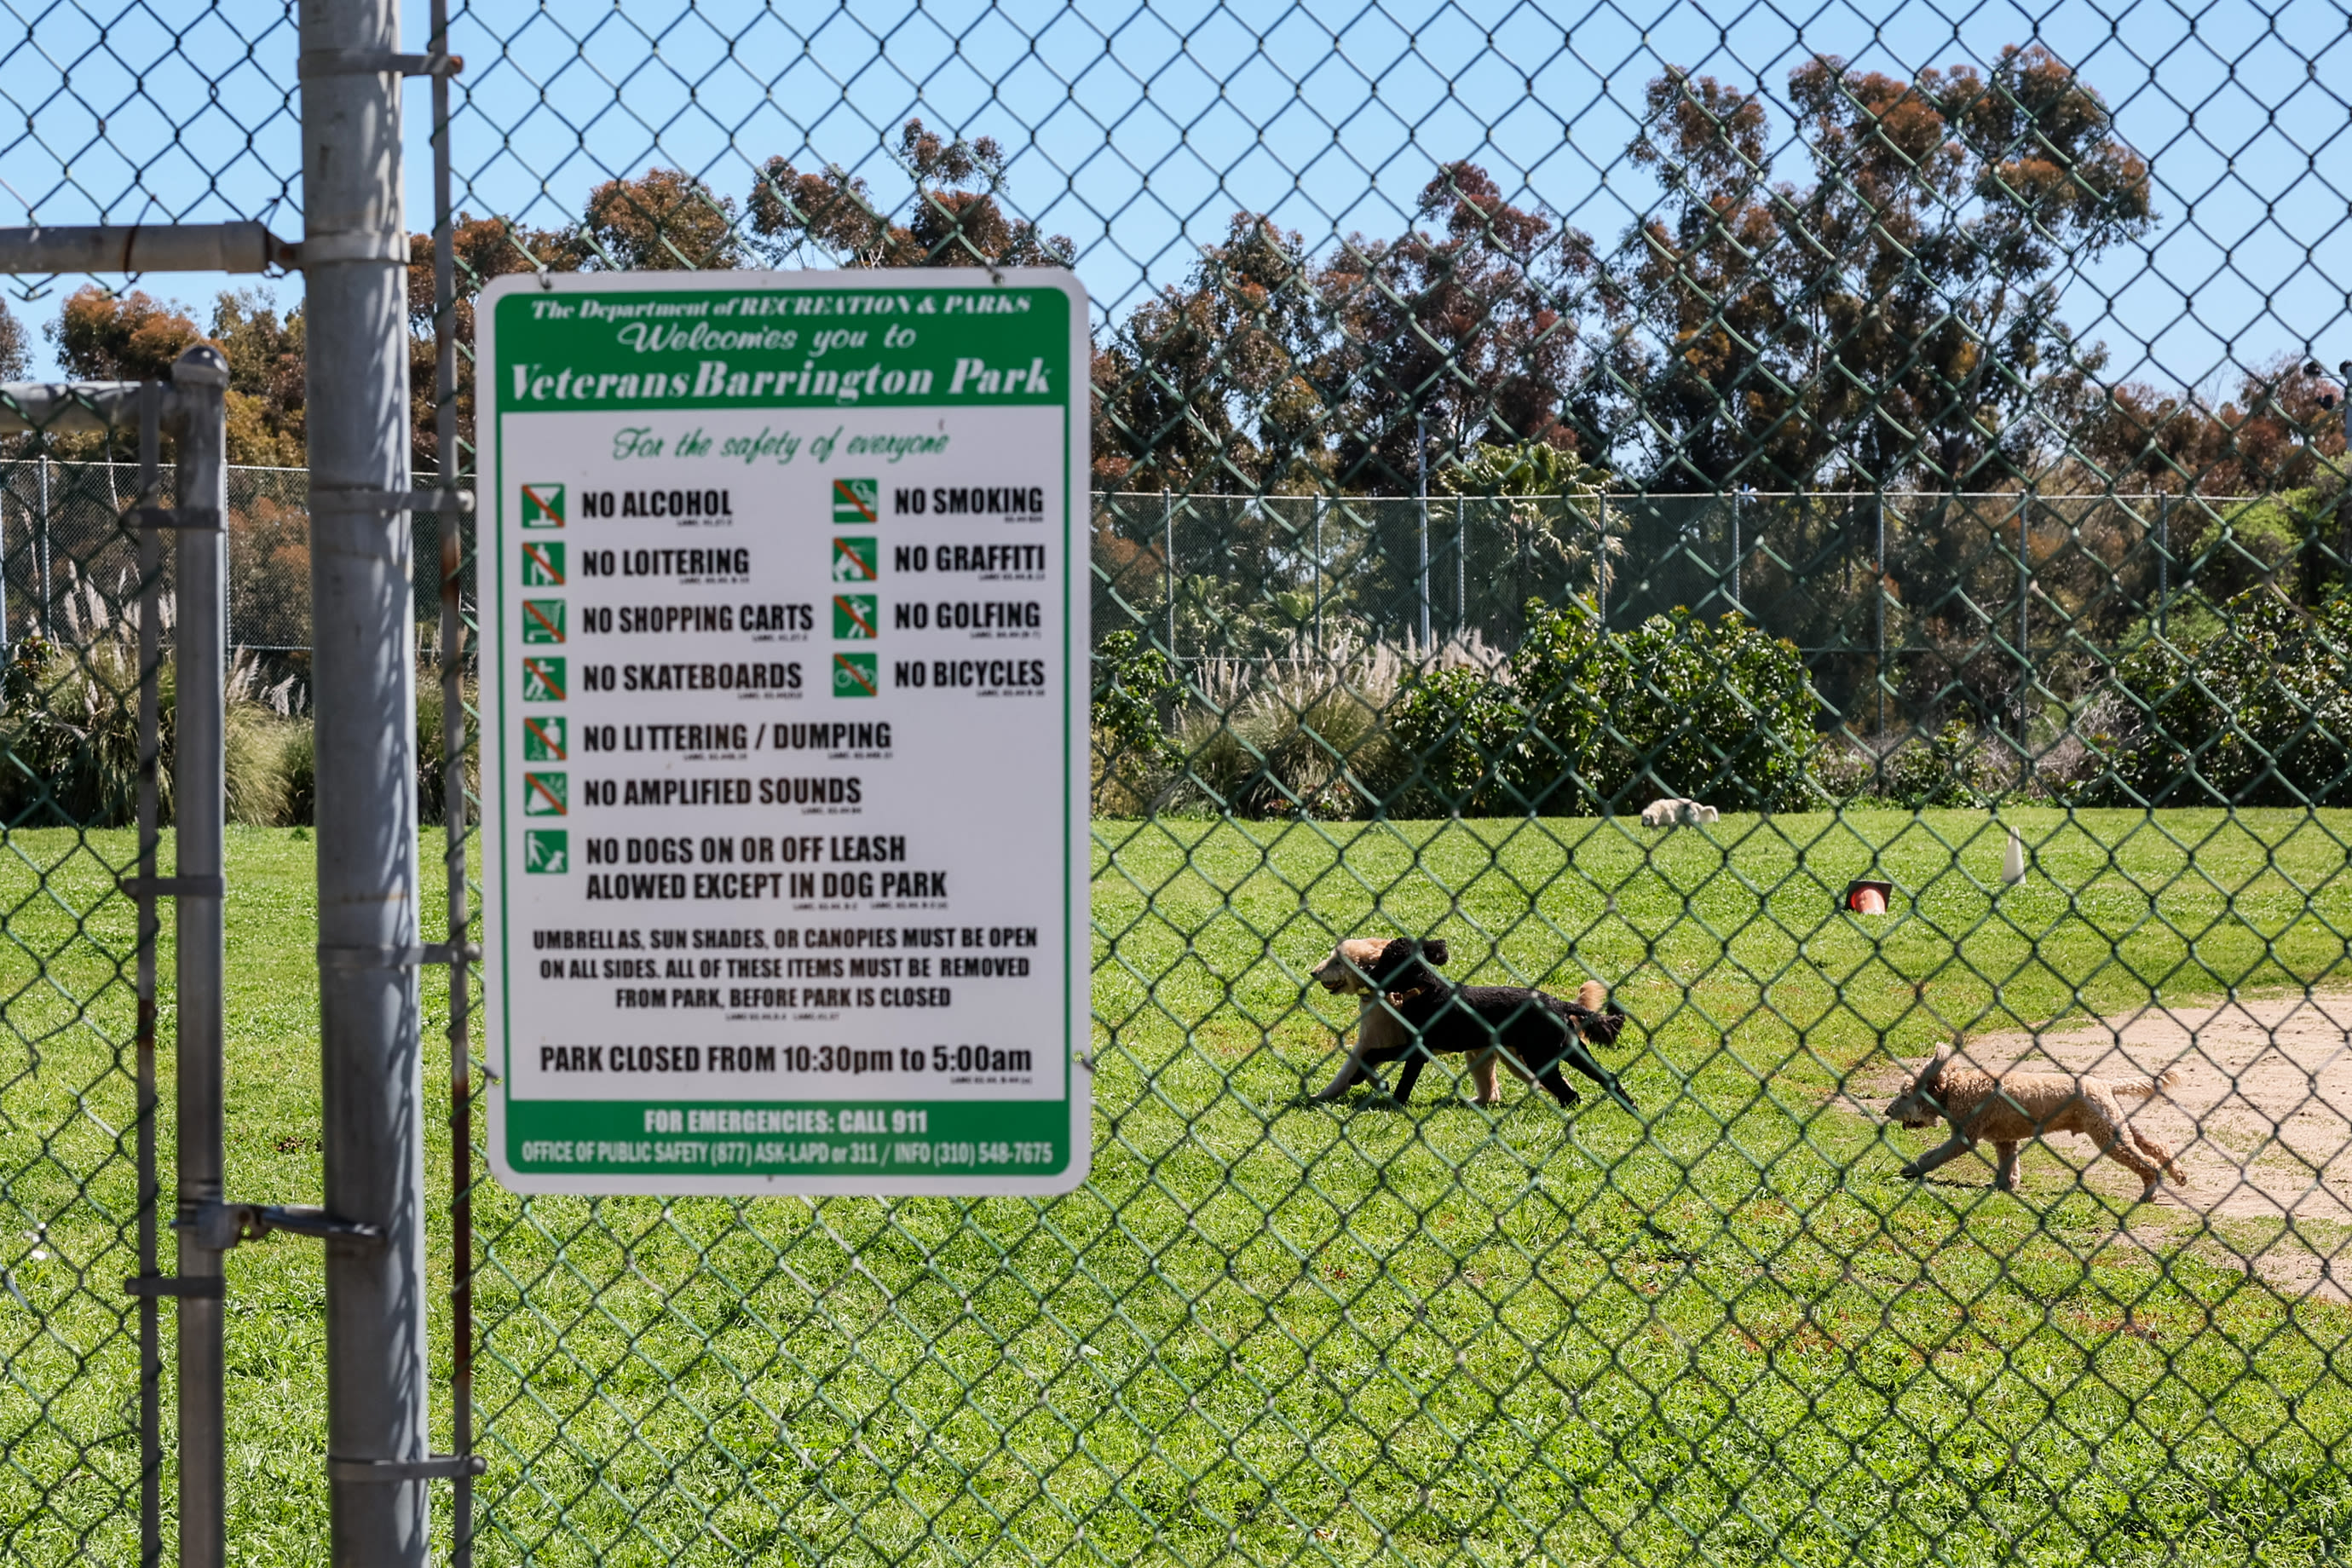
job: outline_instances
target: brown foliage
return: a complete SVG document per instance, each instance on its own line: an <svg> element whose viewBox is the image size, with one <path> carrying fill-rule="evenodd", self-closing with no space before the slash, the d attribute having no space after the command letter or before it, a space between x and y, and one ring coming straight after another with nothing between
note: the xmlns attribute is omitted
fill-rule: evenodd
<svg viewBox="0 0 2352 1568"><path fill-rule="evenodd" d="M1427 426L1432 462L1477 445L1541 442L1570 451L1592 450L1597 443L1598 410L1579 405L1597 384L1581 329L1608 300L1590 237L1544 212L1513 206L1484 168L1461 161L1443 166L1422 191L1414 215L1423 224L1443 224L1440 233L1416 227L1386 243L1352 236L1316 275L1316 289L1336 329L1315 379L1338 395L1337 474L1349 489L1409 493L1418 481L1417 418Z"/></svg>
<svg viewBox="0 0 2352 1568"><path fill-rule="evenodd" d="M1318 283L1298 234L1281 230L1259 215L1242 213L1233 218L1225 244L1205 248L1185 283L1139 305L1095 358L1096 417L1095 464L1099 481L1118 488L1185 489L1318 484L1328 471L1326 402L1310 379L1318 329Z"/></svg>
<svg viewBox="0 0 2352 1568"><path fill-rule="evenodd" d="M2282 355L2244 374L2235 396L2214 405L2194 394L2166 393L2136 382L2113 388L2077 441L2079 453L2100 470L2095 480L2134 489L2215 497L2264 495L2315 486L2339 470L2346 452L2340 387L2294 355Z"/></svg>
<svg viewBox="0 0 2352 1568"><path fill-rule="evenodd" d="M231 515L231 553L237 565L229 581L231 625L247 640L302 646L310 640L310 540L308 513L264 495Z"/></svg>
<svg viewBox="0 0 2352 1568"><path fill-rule="evenodd" d="M583 265L629 270L685 270L732 268L741 264L742 251L737 230L734 200L718 195L700 179L681 170L656 168L635 179L614 179L597 186L590 195L578 237Z"/></svg>
<svg viewBox="0 0 2352 1568"><path fill-rule="evenodd" d="M161 301L140 290L120 295L93 283L68 297L57 320L45 328L68 379L100 381L168 380L174 359L188 347L206 340L184 307ZM135 457L136 432L120 430L104 434L45 434L26 438L28 445L70 459Z"/></svg>
<svg viewBox="0 0 2352 1568"><path fill-rule="evenodd" d="M1462 162L1443 167L1420 195L1416 226L1393 241L1354 236L1328 261L1315 260L1299 235L1247 211L1234 216L1223 244L1205 247L1185 280L1137 308L1096 355L1097 482L1131 489L1410 491L1420 479L1416 443L1425 425L1433 467L1479 442L1540 441L1569 450L1590 449L1600 423L1588 398L1594 356L1579 331L1603 290L1590 238L1543 212L1515 206L1483 168Z"/></svg>
<svg viewBox="0 0 2352 1568"><path fill-rule="evenodd" d="M307 460L305 412L306 370L302 317L298 308L281 319L267 297L257 290L221 293L215 303L212 335L227 358L230 374L226 416L229 460L233 463L300 468Z"/></svg>
<svg viewBox="0 0 2352 1568"><path fill-rule="evenodd" d="M187 348L205 340L203 332L184 310L158 300L141 290L120 296L94 283L70 295L49 331L67 374L76 380L110 381L168 379L173 360Z"/></svg>
<svg viewBox="0 0 2352 1568"><path fill-rule="evenodd" d="M452 326L457 340L457 435L461 449L471 447L475 427L472 354L476 331L475 300L482 289L497 278L520 272L579 270L584 251L573 231L529 229L498 218L478 219L461 212L452 226L456 296ZM436 416L437 384L435 330L435 265L432 236L412 235L406 291L411 334L410 353L412 461L418 473L440 473Z"/></svg>
<svg viewBox="0 0 2352 1568"><path fill-rule="evenodd" d="M29 345L24 327L4 303L0 301L0 381L22 380L29 374Z"/></svg>

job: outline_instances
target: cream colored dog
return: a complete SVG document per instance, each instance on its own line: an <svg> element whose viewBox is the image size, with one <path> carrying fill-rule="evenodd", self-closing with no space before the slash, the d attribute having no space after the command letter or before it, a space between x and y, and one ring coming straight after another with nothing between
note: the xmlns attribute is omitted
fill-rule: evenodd
<svg viewBox="0 0 2352 1568"><path fill-rule="evenodd" d="M2154 1198L2163 1174L2183 1181L2168 1146L2130 1126L2119 1103L2121 1098L2145 1099L2178 1079L2170 1070L2153 1079L2118 1081L2053 1071L2009 1071L1998 1075L1955 1062L1949 1049L1939 1052L1887 1109L1888 1118L1907 1128L1921 1129L1943 1119L1952 1130L1948 1141L1902 1167L1901 1175L1916 1178L1971 1149L1981 1139L1993 1141L1998 1155L1995 1187L2013 1189L2019 1143L2054 1131L2082 1133L2144 1180L2142 1202Z"/></svg>
<svg viewBox="0 0 2352 1568"><path fill-rule="evenodd" d="M1378 993L1368 982L1391 938L1341 940L1331 957L1311 973L1311 979L1334 994L1355 994L1360 998L1355 1038L1335 1079L1313 1098L1323 1102L1339 1099L1364 1070L1366 1056L1406 1047L1412 1033L1395 1008L1408 997ZM1492 1108L1501 1102L1496 1061L1508 1054L1490 1049L1472 1054L1471 1068L1478 1106ZM1578 1005L1596 1014L1607 1004L1607 989L1598 981L1587 980L1578 993ZM1428 963L1443 965L1447 957L1444 942L1431 943L1423 955ZM1523 1064L1511 1059L1512 1069L1526 1081L1535 1081Z"/></svg>

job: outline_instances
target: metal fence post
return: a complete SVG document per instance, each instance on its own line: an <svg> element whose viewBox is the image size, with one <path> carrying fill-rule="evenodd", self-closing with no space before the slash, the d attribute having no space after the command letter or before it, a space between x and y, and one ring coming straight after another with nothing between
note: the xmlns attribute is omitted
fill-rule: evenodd
<svg viewBox="0 0 2352 1568"><path fill-rule="evenodd" d="M1418 522L1418 554L1417 577L1419 609L1419 639L1424 658L1432 640L1429 566L1429 519L1427 484L1425 416L1416 415L1416 472Z"/></svg>
<svg viewBox="0 0 2352 1568"><path fill-rule="evenodd" d="M1875 651L1874 671L1876 687L1876 730L1882 743L1886 731L1885 611L1887 595L1885 494L1874 492L1873 508L1875 528L1876 578L1874 596Z"/></svg>
<svg viewBox="0 0 2352 1568"><path fill-rule="evenodd" d="M1741 552L1740 547L1739 492L1736 487L1730 493L1730 584L1732 606L1735 611L1741 609L1739 584Z"/></svg>
<svg viewBox="0 0 2352 1568"><path fill-rule="evenodd" d="M2157 530L2158 578L2156 617L2158 633L2160 639L2166 636L2168 601L2168 495L2159 492L2158 499Z"/></svg>
<svg viewBox="0 0 2352 1568"><path fill-rule="evenodd" d="M220 351L201 344L181 354L172 372L179 415L175 485L182 526L174 531L177 604L173 828L179 888L174 900L178 1010L175 1033L177 1271L181 1280L221 1279L224 1258L192 1221L224 1197L223 1117L225 932L221 888L225 805L226 486L225 397L229 374ZM183 1289L177 1300L180 1553L181 1568L216 1568L225 1559L225 1516L223 1300L216 1286ZM215 526L193 526L208 508Z"/></svg>
<svg viewBox="0 0 2352 1568"><path fill-rule="evenodd" d="M325 1241L331 1558L342 1568L421 1568L427 1557L427 1392L411 535L407 415L406 238L401 203L399 7L395 0L303 0L299 9L310 457L319 929L327 1208L338 1219L382 1226L380 1241L339 1235Z"/></svg>
<svg viewBox="0 0 2352 1568"><path fill-rule="evenodd" d="M1609 497L1605 490L1599 494L1597 513L1595 581L1601 635L1606 637L1609 628L1608 609L1609 569L1607 560Z"/></svg>
<svg viewBox="0 0 2352 1568"><path fill-rule="evenodd" d="M2352 360L2345 360L2338 364L2339 399L2342 410L2342 426L2346 446L2341 464L2342 477L2336 500L2338 530L2339 573L2352 571Z"/></svg>
<svg viewBox="0 0 2352 1568"><path fill-rule="evenodd" d="M452 1422L453 1453L472 1454L471 1147L469 1028L469 971L466 945L469 923L466 858L465 633L463 608L464 513L446 500L440 513L440 628L445 900L449 959L447 1041L450 1070ZM446 491L461 483L457 418L456 289L449 133L449 79L440 73L432 83L435 210L436 436L438 486ZM473 1557L473 1478L461 1468L453 1479L451 1561L454 1568L471 1568ZM432 0L429 49L439 54L447 50L447 0Z"/></svg>
<svg viewBox="0 0 2352 1568"><path fill-rule="evenodd" d="M45 453L38 460L38 561L40 575L41 634L54 642L51 571L51 552L49 460Z"/></svg>
<svg viewBox="0 0 2352 1568"><path fill-rule="evenodd" d="M162 540L154 529L141 529L138 544L138 739L136 994L137 1153L140 1182L138 1225L142 1279L158 1275L156 1130L157 973L159 838L160 700ZM140 1300L142 1568L160 1568L162 1557L161 1488L163 1458L161 1440L162 1365L158 1298L145 1295ZM139 387L140 507L156 505L163 386L152 382Z"/></svg>
<svg viewBox="0 0 2352 1568"><path fill-rule="evenodd" d="M2019 551L2017 566L2018 581L2018 631L2017 652L2020 674L2017 706L2020 781L2021 787L2027 780L2029 736L2029 706L2033 678L2030 657L2030 519L2031 491L2021 493L2018 504Z"/></svg>
<svg viewBox="0 0 2352 1568"><path fill-rule="evenodd" d="M1529 594L1528 529L1521 525L1510 507L1491 501L1489 506L1498 506L1500 517L1514 545L1516 572L1516 589L1510 608L1519 630L1513 646L1524 641L1526 633L1525 605Z"/></svg>
<svg viewBox="0 0 2352 1568"><path fill-rule="evenodd" d="M1457 633L1467 629L1466 604L1466 497L1457 495L1456 510L1456 540L1455 544L1457 602Z"/></svg>
<svg viewBox="0 0 2352 1568"><path fill-rule="evenodd" d="M1325 565L1323 552L1323 529L1326 498L1319 490L1314 499L1314 552L1313 556L1314 587L1313 610L1315 647L1318 658L1323 658L1325 647L1323 612Z"/></svg>

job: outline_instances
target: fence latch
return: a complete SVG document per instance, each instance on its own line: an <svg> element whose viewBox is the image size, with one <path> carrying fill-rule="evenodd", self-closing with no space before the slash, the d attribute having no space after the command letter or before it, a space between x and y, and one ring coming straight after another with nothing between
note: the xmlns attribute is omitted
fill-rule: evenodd
<svg viewBox="0 0 2352 1568"><path fill-rule="evenodd" d="M121 876L117 881L118 889L127 897L182 898L225 897L225 880L220 875L150 876Z"/></svg>
<svg viewBox="0 0 2352 1568"><path fill-rule="evenodd" d="M436 488L402 490L382 490L315 486L310 492L311 510L381 512L434 512L450 510L469 513L475 510L475 493L469 489Z"/></svg>
<svg viewBox="0 0 2352 1568"><path fill-rule="evenodd" d="M243 1241L258 1240L274 1230L325 1238L357 1240L381 1244L384 1237L381 1226L337 1219L312 1206L267 1206L255 1205L210 1202L196 1205L175 1223L175 1227L192 1232L197 1246L208 1250L225 1251Z"/></svg>
<svg viewBox="0 0 2352 1568"><path fill-rule="evenodd" d="M370 1482L392 1482L451 1479L478 1476L487 1471L487 1459L479 1455L432 1455L421 1460L359 1459L331 1456L327 1458L327 1470L330 1480Z"/></svg>
<svg viewBox="0 0 2352 1568"><path fill-rule="evenodd" d="M185 531L219 531L223 529L219 510L211 508L142 506L131 510L126 519L133 527Z"/></svg>
<svg viewBox="0 0 2352 1568"><path fill-rule="evenodd" d="M331 76L394 74L405 77L442 77L460 74L464 68L463 56L446 53L410 54L368 49L310 50L298 56L298 75L303 79Z"/></svg>
<svg viewBox="0 0 2352 1568"><path fill-rule="evenodd" d="M124 1292L131 1297L145 1298L221 1299L225 1296L225 1280L217 1276L154 1276L127 1277L123 1282Z"/></svg>

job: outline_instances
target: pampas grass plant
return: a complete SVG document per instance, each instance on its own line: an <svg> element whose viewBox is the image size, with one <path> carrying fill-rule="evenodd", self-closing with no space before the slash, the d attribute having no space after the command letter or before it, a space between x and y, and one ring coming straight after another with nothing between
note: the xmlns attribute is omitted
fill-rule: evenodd
<svg viewBox="0 0 2352 1568"><path fill-rule="evenodd" d="M10 826L124 826L135 821L140 786L138 729L140 670L137 620L86 577L76 577L67 584L57 614L64 635L58 642L36 634L21 641L5 674L5 718L0 718L0 805ZM170 766L175 683L168 660L158 672L160 755L156 781L160 813L168 820L171 799ZM173 600L158 596L165 631L173 621ZM115 598L127 598L131 585L124 583Z"/></svg>
<svg viewBox="0 0 2352 1568"><path fill-rule="evenodd" d="M1164 808L1205 810L1260 817L1357 818L1372 814L1391 786L1397 764L1384 719L1408 673L1423 667L1495 666L1497 658L1472 631L1430 650L1347 636L1328 643L1320 654L1297 654L1261 660L1207 660L1195 665L1175 726L1185 766L1168 791Z"/></svg>
<svg viewBox="0 0 2352 1568"><path fill-rule="evenodd" d="M225 685L224 755L227 820L256 826L288 826L309 817L296 815L290 753L299 741L307 747L310 720L300 711L305 693L291 675L267 684L257 654L241 649L233 660Z"/></svg>
<svg viewBox="0 0 2352 1568"><path fill-rule="evenodd" d="M127 580L110 596L84 577L68 584L58 612L59 640L35 634L21 640L0 684L0 805L9 826L126 826L136 820L139 795L139 632ZM226 816L231 822L277 826L307 818L296 788L296 752L307 750L310 722L300 712L305 697L294 677L268 682L257 654L243 649L233 658L224 689L224 754ZM159 821L173 820L177 672L168 650L157 672L159 753L156 780ZM161 630L167 637L175 618L173 595L159 595Z"/></svg>

